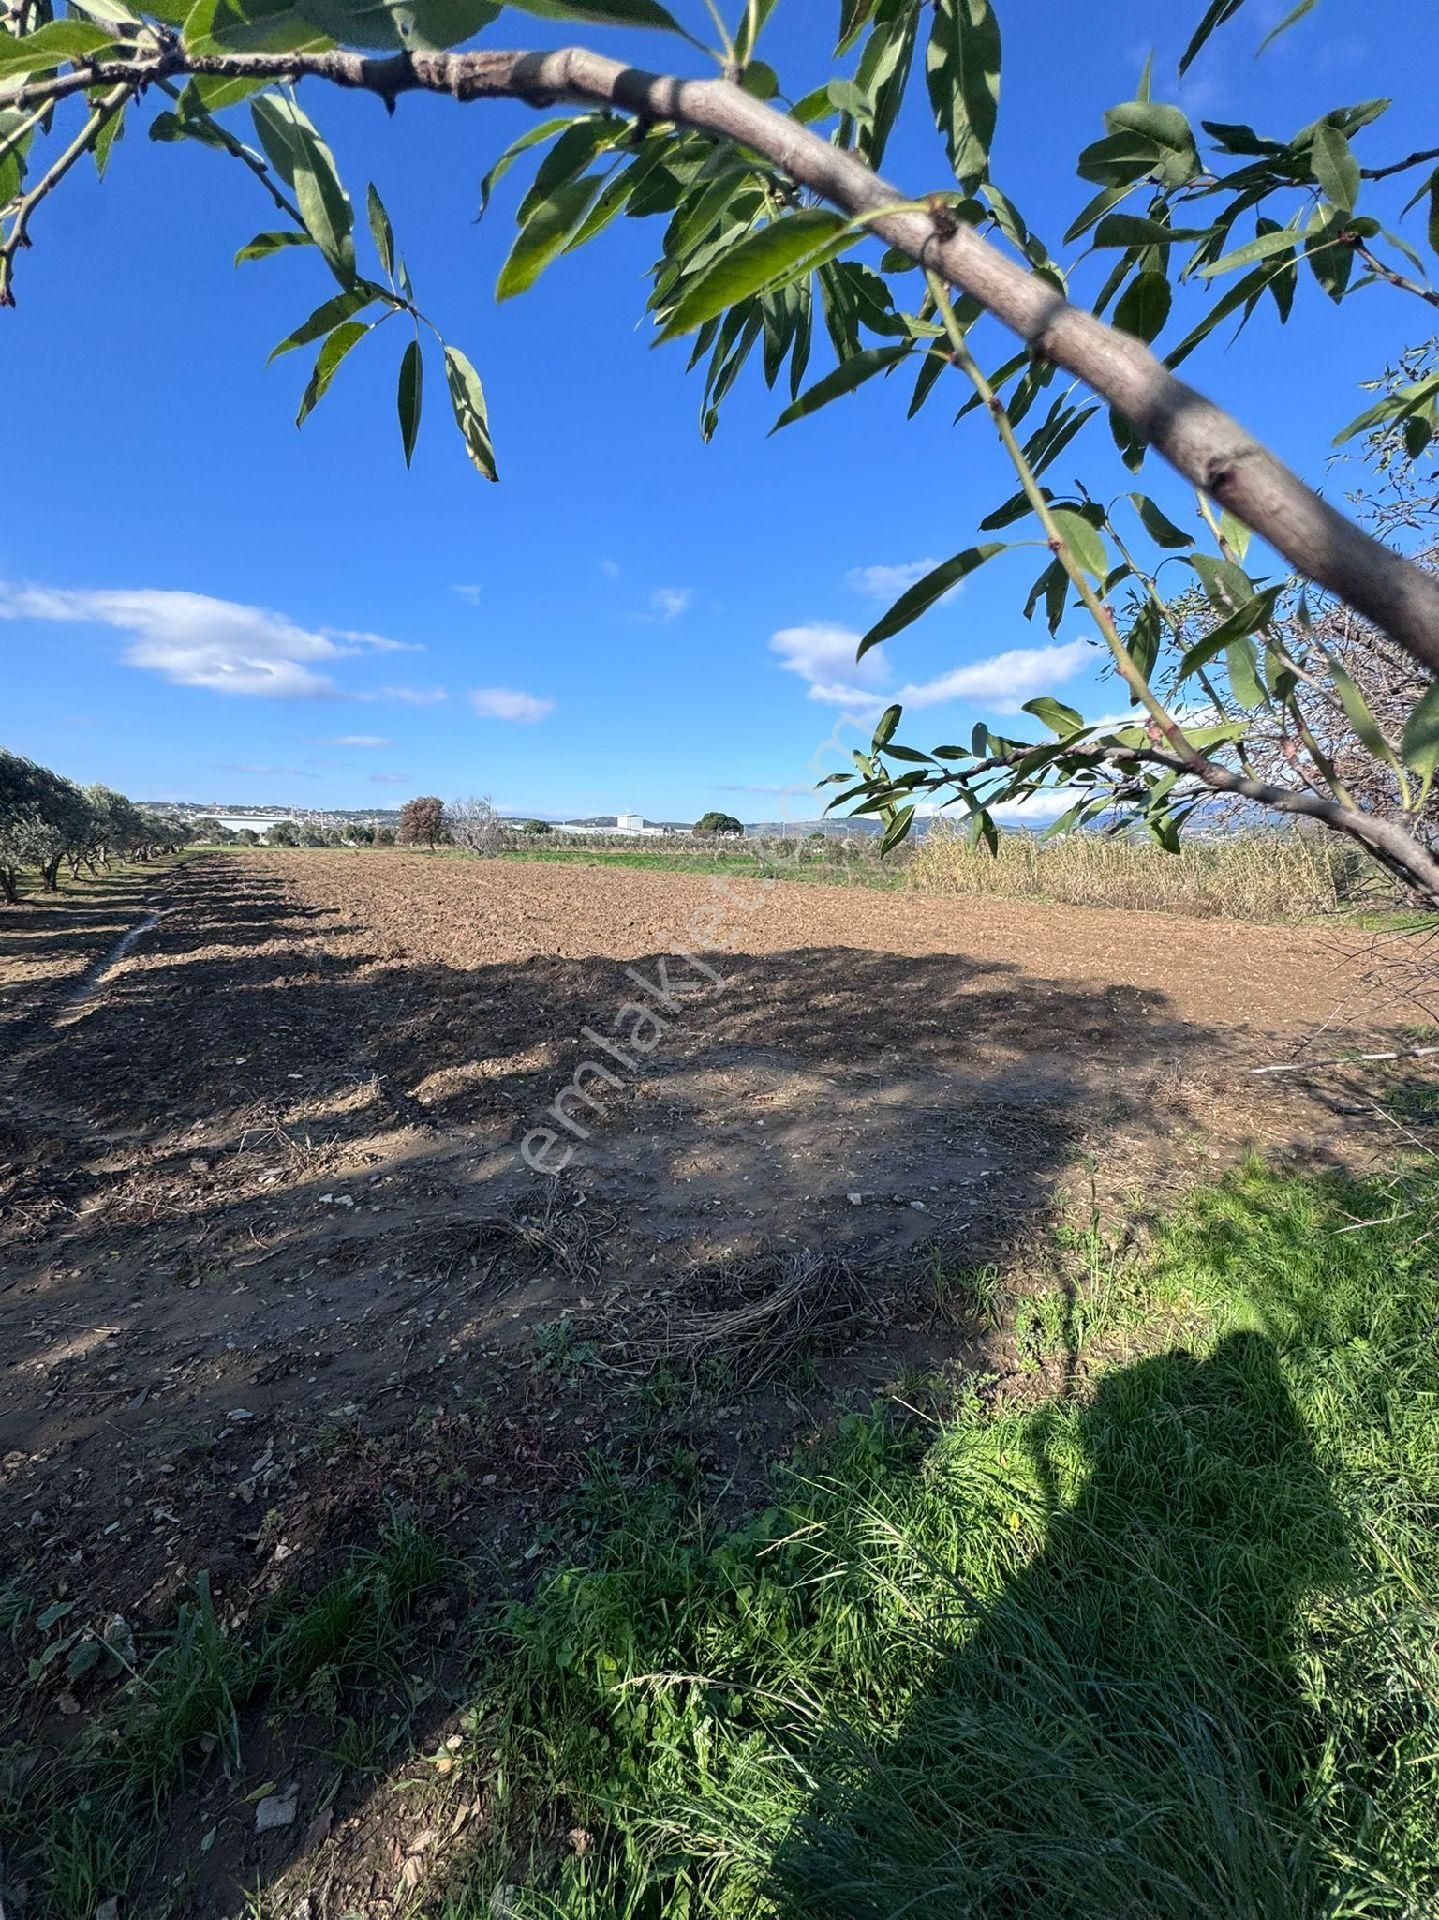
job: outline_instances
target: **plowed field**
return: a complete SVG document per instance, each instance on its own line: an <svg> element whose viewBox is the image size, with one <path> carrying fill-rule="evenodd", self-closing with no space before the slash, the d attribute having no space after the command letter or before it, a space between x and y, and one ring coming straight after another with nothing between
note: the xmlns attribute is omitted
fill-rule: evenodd
<svg viewBox="0 0 1439 1920"><path fill-rule="evenodd" d="M163 878L94 889L92 906L25 907L0 918L0 1011L8 1038L0 1195L0 1538L8 1572L93 1612L160 1619L201 1567L229 1606L316 1566L400 1498L522 1565L554 1498L614 1436L609 1390L675 1301L751 1309L764 1260L841 1262L845 1286L819 1311L809 1372L760 1389L744 1375L683 1430L705 1470L735 1476L850 1394L873 1395L906 1363L1013 1367L1014 1354L932 1311L931 1247L949 1270L1018 1246L1069 1196L1125 1213L1253 1148L1316 1160L1369 1158L1384 1142L1335 1073L1254 1078L1252 1068L1384 1037L1409 1013L1369 981L1361 935L791 885L427 856L277 853L208 857ZM150 905L164 911L121 960L76 993L85 965Z"/></svg>

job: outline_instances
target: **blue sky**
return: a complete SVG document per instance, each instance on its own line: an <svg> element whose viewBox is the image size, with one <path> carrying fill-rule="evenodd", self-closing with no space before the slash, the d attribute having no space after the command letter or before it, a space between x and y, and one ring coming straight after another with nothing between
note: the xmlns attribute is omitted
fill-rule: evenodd
<svg viewBox="0 0 1439 1920"><path fill-rule="evenodd" d="M700 388L681 347L651 351L641 313L659 223L626 221L501 308L491 296L526 173L518 167L477 226L478 181L501 145L533 121L527 109L410 97L389 120L378 103L309 87L305 103L331 140L352 193L373 176L387 200L422 303L482 370L503 480L489 487L468 466L434 368L414 469L405 471L393 405L399 329L363 344L302 432L292 425L308 355L264 365L269 348L327 293L309 250L234 270L233 250L269 222L266 201L241 167L196 147L153 144L132 128L102 185L78 176L40 211L4 329L10 508L0 526L0 647L6 656L4 743L83 780L101 779L140 797L341 806L394 805L412 791L489 792L506 811L807 814L816 758L846 710L825 693L856 682L851 642L919 563L956 552L1013 484L981 421L936 403L906 423L907 385L877 383L769 440L780 401L747 374L707 447L696 430ZM1253 48L1284 6L1250 5L1175 88L1174 60L1201 0L1002 0L1007 55L994 176L1053 247L1090 190L1072 171L1105 106L1128 96L1157 30L1156 92L1201 115L1287 133L1325 109L1414 81L1363 145L1366 160L1432 143L1439 12L1423 0L1388 0L1379 38L1372 3L1328 0L1257 62ZM1048 658L1006 658L1052 644L1019 610L1036 563L1029 552L1000 560L865 665L875 699L908 688L907 739L951 739L1038 691L1057 691L1093 716L1119 704L1095 670L1084 621L1070 617ZM1307 284L1288 330L1262 318L1232 351L1223 329L1186 369L1312 479L1343 489L1326 467L1330 436L1364 401L1356 386L1425 326L1417 304L1379 289L1336 309ZM761 49L795 98L828 73L835 5L782 0ZM909 192L945 185L943 153L916 111L886 159L886 173ZM571 38L698 72L683 43L589 27ZM1103 432L1083 438L1050 477L1119 489ZM507 15L486 38L530 45L566 37L523 15ZM1155 466L1144 482L1178 518L1193 500Z"/></svg>

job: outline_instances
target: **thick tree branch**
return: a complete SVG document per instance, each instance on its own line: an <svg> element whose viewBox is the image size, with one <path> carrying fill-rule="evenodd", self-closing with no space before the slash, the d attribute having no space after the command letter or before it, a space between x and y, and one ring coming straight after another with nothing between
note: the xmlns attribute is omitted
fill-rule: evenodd
<svg viewBox="0 0 1439 1920"><path fill-rule="evenodd" d="M1229 415L1167 371L1143 343L1082 310L965 224L939 231L928 212L899 210L903 197L853 153L837 147L725 80L693 80L657 75L575 47L547 53L491 51L398 55L377 59L349 52L202 54L175 47L158 56L107 62L21 86L6 103L22 107L99 84L133 84L188 74L298 81L310 77L375 93L390 106L406 91L432 91L463 101L503 97L547 105L563 101L612 105L654 121L674 121L748 148L831 204L851 214L868 216L871 231L944 277L1024 340L1035 354L1073 373L1110 405L1175 468L1269 542L1299 573L1323 584L1400 643L1432 673L1439 674L1439 581L1376 541L1329 505Z"/></svg>

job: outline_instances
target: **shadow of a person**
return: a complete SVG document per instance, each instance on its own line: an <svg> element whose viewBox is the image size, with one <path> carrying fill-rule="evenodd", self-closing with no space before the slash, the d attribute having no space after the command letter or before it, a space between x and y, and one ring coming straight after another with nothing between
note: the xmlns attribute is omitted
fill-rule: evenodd
<svg viewBox="0 0 1439 1920"><path fill-rule="evenodd" d="M1079 1415L1059 1409L1035 1427L1036 1466L1051 1497L1051 1517L1041 1552L983 1605L961 1593L959 1630L936 1630L930 1670L896 1740L879 1750L849 1729L828 1754L809 1804L773 1864L776 1905L788 1920L942 1920L971 1915L1067 1920L1297 1916L1326 1911L1305 1837L1304 1799L1319 1734L1295 1672L1306 1597L1343 1577L1347 1559L1344 1526L1305 1437L1269 1339L1247 1331L1226 1337L1207 1360L1177 1350L1113 1372ZM1082 1450L1078 1484L1064 1448Z"/></svg>

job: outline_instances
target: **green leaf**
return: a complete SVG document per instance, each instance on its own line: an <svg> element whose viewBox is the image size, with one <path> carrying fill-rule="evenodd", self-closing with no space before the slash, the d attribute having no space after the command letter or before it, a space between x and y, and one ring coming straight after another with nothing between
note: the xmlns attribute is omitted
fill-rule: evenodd
<svg viewBox="0 0 1439 1920"><path fill-rule="evenodd" d="M406 463L411 464L420 426L423 395L423 359L418 339L412 339L407 345L400 366L397 390L397 406Z"/></svg>
<svg viewBox="0 0 1439 1920"><path fill-rule="evenodd" d="M1197 271L1200 277L1210 279L1283 251L1296 249L1300 239L1297 227L1291 226L1260 234L1256 238L1224 255L1217 261L1200 266Z"/></svg>
<svg viewBox="0 0 1439 1920"><path fill-rule="evenodd" d="M251 113L261 142L276 168L293 187L304 224L338 279L347 284L356 277L352 208L329 147L300 107L285 97L268 92L252 102Z"/></svg>
<svg viewBox="0 0 1439 1920"><path fill-rule="evenodd" d="M290 247L313 244L309 234L298 229L259 232L244 246L235 253L234 265L269 257Z"/></svg>
<svg viewBox="0 0 1439 1920"><path fill-rule="evenodd" d="M498 300L508 299L532 286L548 264L558 255L585 214L600 184L597 178L587 177L565 183L534 209L519 232L499 275L495 294Z"/></svg>
<svg viewBox="0 0 1439 1920"><path fill-rule="evenodd" d="M369 331L371 323L351 319L335 328L323 342L297 412L296 425L300 426L327 391L343 358Z"/></svg>
<svg viewBox="0 0 1439 1920"><path fill-rule="evenodd" d="M1146 532L1155 543L1166 548L1175 549L1187 547L1192 544L1190 537L1176 526L1149 497L1137 492L1131 492L1128 496L1136 511Z"/></svg>
<svg viewBox="0 0 1439 1920"><path fill-rule="evenodd" d="M1344 133L1339 128L1322 122L1315 132L1312 149L1312 166L1315 179L1329 200L1346 214L1353 211L1360 189L1360 169Z"/></svg>
<svg viewBox="0 0 1439 1920"><path fill-rule="evenodd" d="M50 22L29 35L16 39L0 37L0 76L8 77L45 71L64 62L97 55L114 45L113 35L87 21L68 19Z"/></svg>
<svg viewBox="0 0 1439 1920"><path fill-rule="evenodd" d="M1151 217L1117 213L1110 213L1101 218L1095 230L1093 245L1100 248L1124 248L1166 244L1203 239L1209 229L1171 227Z"/></svg>
<svg viewBox="0 0 1439 1920"><path fill-rule="evenodd" d="M902 707L897 704L892 704L885 709L878 722L871 743L870 754L877 754L891 739L896 729L902 714Z"/></svg>
<svg viewBox="0 0 1439 1920"><path fill-rule="evenodd" d="M926 75L931 105L956 177L971 190L987 174L989 153L996 125L1001 69L1000 28L990 0L936 0L926 59Z"/></svg>
<svg viewBox="0 0 1439 1920"><path fill-rule="evenodd" d="M494 0L298 0L304 15L340 43L366 50L423 52L444 50L458 46L498 18L503 8Z"/></svg>
<svg viewBox="0 0 1439 1920"><path fill-rule="evenodd" d="M1430 686L1415 705L1406 724L1402 740L1402 755L1405 763L1421 776L1426 783L1431 782L1439 763L1439 683Z"/></svg>
<svg viewBox="0 0 1439 1920"><path fill-rule="evenodd" d="M555 117L528 128L507 147L482 179L479 212L481 217L487 209L495 186L525 152L563 132L574 122L572 116L565 115Z"/></svg>
<svg viewBox="0 0 1439 1920"><path fill-rule="evenodd" d="M1430 177L1428 188L1429 204L1427 226L1428 239L1431 249L1439 254L1439 168Z"/></svg>
<svg viewBox="0 0 1439 1920"><path fill-rule="evenodd" d="M1076 733L1084 730L1084 720L1077 711L1047 696L1042 696L1024 703L1022 710L1031 714L1063 740Z"/></svg>
<svg viewBox="0 0 1439 1920"><path fill-rule="evenodd" d="M1158 271L1145 271L1136 276L1126 288L1115 309L1114 324L1119 330L1147 342L1152 342L1162 330L1169 314L1172 302L1172 292L1167 275Z"/></svg>
<svg viewBox="0 0 1439 1920"><path fill-rule="evenodd" d="M820 409L831 401L854 390L874 375L895 365L912 351L908 343L866 349L844 361L803 393L780 415L771 431L776 432L781 428Z"/></svg>
<svg viewBox="0 0 1439 1920"><path fill-rule="evenodd" d="M382 290L369 282L359 281L354 286L339 293L321 305L293 332L279 343L269 356L269 363L287 352L325 336L342 322L349 319L381 295Z"/></svg>
<svg viewBox="0 0 1439 1920"><path fill-rule="evenodd" d="M668 340L695 329L709 319L755 294L782 286L834 257L851 240L847 224L840 216L817 208L786 215L746 234L726 250L704 272L688 283L668 315L658 338Z"/></svg>
<svg viewBox="0 0 1439 1920"><path fill-rule="evenodd" d="M653 0L510 0L518 9L538 17L563 21L578 21L591 24L640 27L671 31L694 43L693 39L666 8Z"/></svg>
<svg viewBox="0 0 1439 1920"><path fill-rule="evenodd" d="M1052 510L1052 516L1060 535L1072 556L1085 571L1102 580L1108 570L1108 560L1103 540L1097 529L1085 518L1073 509L1059 508Z"/></svg>
<svg viewBox="0 0 1439 1920"><path fill-rule="evenodd" d="M1318 650L1323 654L1336 691L1359 740L1371 756L1397 769L1399 760L1383 733L1364 695L1340 660L1321 645Z"/></svg>
<svg viewBox="0 0 1439 1920"><path fill-rule="evenodd" d="M483 476L492 482L498 479L484 393L478 373L462 351L448 344L443 348L447 382L453 412L472 462Z"/></svg>
<svg viewBox="0 0 1439 1920"><path fill-rule="evenodd" d="M1177 678L1182 682L1235 641L1246 637L1267 625L1272 616L1279 589L1270 588L1254 596L1230 615L1187 651L1180 662Z"/></svg>
<svg viewBox="0 0 1439 1920"><path fill-rule="evenodd" d="M1246 636L1230 642L1226 649L1226 663L1230 689L1241 707L1250 712L1255 711L1267 703L1267 694L1260 678L1256 653L1252 639Z"/></svg>
<svg viewBox="0 0 1439 1920"><path fill-rule="evenodd" d="M1212 0L1191 38L1179 63L1179 72L1182 77L1214 31L1238 12L1245 0Z"/></svg>
<svg viewBox="0 0 1439 1920"><path fill-rule="evenodd" d="M1287 15L1265 34L1256 51L1256 58L1267 50L1272 43L1313 9L1318 0L1298 0Z"/></svg>
<svg viewBox="0 0 1439 1920"><path fill-rule="evenodd" d="M366 199L368 224L383 270L388 278L393 276L395 258L393 228L385 206L372 181L367 187Z"/></svg>
<svg viewBox="0 0 1439 1920"><path fill-rule="evenodd" d="M991 542L966 549L942 563L909 588L865 635L857 649L856 658L861 658L873 647L909 625L960 581L998 552L1006 550L1010 542Z"/></svg>

